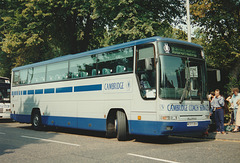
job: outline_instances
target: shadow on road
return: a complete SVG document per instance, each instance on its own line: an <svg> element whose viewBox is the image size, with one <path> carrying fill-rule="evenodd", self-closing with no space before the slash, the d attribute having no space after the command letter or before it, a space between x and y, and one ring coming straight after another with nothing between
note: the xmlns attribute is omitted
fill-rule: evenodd
<svg viewBox="0 0 240 163"><path fill-rule="evenodd" d="M11 119L0 119L0 123L14 123L16 122Z"/></svg>
<svg viewBox="0 0 240 163"><path fill-rule="evenodd" d="M6 154L15 152L15 150L19 149L22 147L31 144L44 143L46 142L40 142L40 140L32 139L27 139L23 137L20 136L25 135L29 136L33 135L37 135L42 138L45 139L50 139L58 134L59 133L49 133L41 135L41 131L33 131L30 125L26 125L25 127L16 127L17 125L15 126L14 123L19 123L14 121L10 119L1 119L0 122L0 156ZM12 101L17 103L21 103L18 109L19 113L17 114L22 115L29 115L30 112L31 114L32 109L39 105L39 101L38 101L33 97L35 96L30 96L26 98L22 96L16 95L17 96L12 96ZM31 121L30 116L24 118L20 117L19 117L18 121L29 122ZM29 129L27 133L25 129Z"/></svg>
<svg viewBox="0 0 240 163"><path fill-rule="evenodd" d="M142 143L161 144L173 144L184 143L201 142L212 141L215 139L215 135L217 135L213 133L208 137L204 137L192 135L176 136L162 137L146 136L142 136L130 135L128 141L138 142ZM105 132L97 131L85 130L69 128L57 127L47 126L42 129L41 132L61 133L76 135L87 136L96 137L105 139L109 139L111 138L106 138L106 134ZM21 128L29 130L33 130L32 129L29 125L28 127L19 127ZM115 139L117 138L113 138L111 139Z"/></svg>
<svg viewBox="0 0 240 163"><path fill-rule="evenodd" d="M39 132L41 132L62 133L75 135L90 136L102 138L106 138L106 133L104 132L98 131L84 130L71 128L67 128L51 126L45 126L47 127L43 127ZM33 130L31 126L26 126L22 127L18 127L20 128L29 130Z"/></svg>
<svg viewBox="0 0 240 163"><path fill-rule="evenodd" d="M32 144L41 144L46 143L39 140L31 139L27 139L21 136L27 135L25 136L28 136L37 135L42 138L46 139L50 139L57 135L57 133L51 134L46 134L40 135L42 134L38 131L33 131L30 125L28 125L25 127L17 127L15 126L15 122L8 120L0 121L0 122L0 157L6 154L9 154L14 153L18 150L25 146ZM19 162L23 162L25 160L21 158L20 158ZM29 131L27 133L25 129L29 129Z"/></svg>
<svg viewBox="0 0 240 163"><path fill-rule="evenodd" d="M203 137L186 136L167 136L169 137L165 136L162 137L158 136L160 137L144 136L138 136L135 138L135 142L145 143L156 144L176 144L185 143L202 142L213 141L214 139L215 138L211 139L210 139Z"/></svg>

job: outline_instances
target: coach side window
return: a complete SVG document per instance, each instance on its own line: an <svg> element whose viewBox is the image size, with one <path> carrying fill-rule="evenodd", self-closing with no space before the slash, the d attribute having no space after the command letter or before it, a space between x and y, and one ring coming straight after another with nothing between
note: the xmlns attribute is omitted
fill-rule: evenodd
<svg viewBox="0 0 240 163"><path fill-rule="evenodd" d="M96 55L91 55L93 56L88 56L77 59L71 60L70 62L68 78L82 78L90 76L93 76L97 74L96 66L96 62L97 60Z"/></svg>
<svg viewBox="0 0 240 163"><path fill-rule="evenodd" d="M98 62L97 66L98 70L98 75L104 75L117 73L132 72L133 70L133 48L131 47L127 48L125 48L109 52L103 53L98 55Z"/></svg>
<svg viewBox="0 0 240 163"><path fill-rule="evenodd" d="M64 61L64 62L55 63L47 65L47 81L56 81L60 80L67 79L68 73L68 61Z"/></svg>
<svg viewBox="0 0 240 163"><path fill-rule="evenodd" d="M39 66L37 67L32 68L32 72L33 73L29 73L30 76L32 74L32 77L28 79L31 79L31 83L38 83L45 82L45 78L46 66Z"/></svg>
<svg viewBox="0 0 240 163"><path fill-rule="evenodd" d="M14 86L18 85L20 80L20 76L19 71L15 71L14 73L13 71L13 84Z"/></svg>
<svg viewBox="0 0 240 163"><path fill-rule="evenodd" d="M20 70L20 80L19 84L28 84L28 77L27 79L28 73L28 69L22 69L24 70Z"/></svg>

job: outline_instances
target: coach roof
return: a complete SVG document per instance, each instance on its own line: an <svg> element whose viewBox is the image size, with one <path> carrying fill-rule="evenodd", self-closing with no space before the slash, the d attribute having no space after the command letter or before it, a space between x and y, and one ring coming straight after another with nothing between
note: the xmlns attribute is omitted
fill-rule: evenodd
<svg viewBox="0 0 240 163"><path fill-rule="evenodd" d="M13 71L15 71L28 68L40 66L52 63L60 62L82 57L97 54L112 51L123 48L125 48L133 46L151 42L158 41L169 42L182 44L190 46L194 46L194 47L202 49L202 46L201 46L197 44L187 42L174 39L159 37L160 36L156 36L154 37L153 37L137 40L124 43L106 47L88 51L80 53L75 54L71 54L59 57L44 61L31 64L19 67L13 68Z"/></svg>

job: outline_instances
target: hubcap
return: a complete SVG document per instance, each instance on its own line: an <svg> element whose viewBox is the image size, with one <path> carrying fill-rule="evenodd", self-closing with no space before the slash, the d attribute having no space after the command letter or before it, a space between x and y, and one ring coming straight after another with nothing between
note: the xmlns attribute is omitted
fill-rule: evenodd
<svg viewBox="0 0 240 163"><path fill-rule="evenodd" d="M33 122L34 126L38 126L39 122L39 118L38 115L35 115L34 120L33 118Z"/></svg>
<svg viewBox="0 0 240 163"><path fill-rule="evenodd" d="M115 130L117 133L118 126L117 119L115 119Z"/></svg>

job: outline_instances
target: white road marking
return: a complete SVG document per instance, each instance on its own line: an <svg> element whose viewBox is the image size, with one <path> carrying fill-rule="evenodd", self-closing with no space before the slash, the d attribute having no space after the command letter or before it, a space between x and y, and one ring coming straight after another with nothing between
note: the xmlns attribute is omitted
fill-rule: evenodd
<svg viewBox="0 0 240 163"><path fill-rule="evenodd" d="M39 138L35 137L26 136L22 136L20 137L31 139L39 140L49 142L63 144L68 145L75 146L79 147L80 145L79 144L75 144L64 142L52 140Z"/></svg>
<svg viewBox="0 0 240 163"><path fill-rule="evenodd" d="M0 132L0 134L7 134L5 133L4 133Z"/></svg>
<svg viewBox="0 0 240 163"><path fill-rule="evenodd" d="M139 157L149 159L163 162L172 163L180 163L178 162L167 160L156 158L145 156L131 153L128 153L128 155Z"/></svg>

